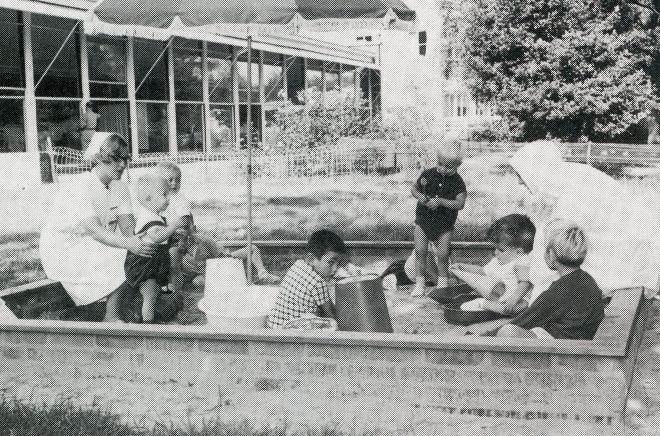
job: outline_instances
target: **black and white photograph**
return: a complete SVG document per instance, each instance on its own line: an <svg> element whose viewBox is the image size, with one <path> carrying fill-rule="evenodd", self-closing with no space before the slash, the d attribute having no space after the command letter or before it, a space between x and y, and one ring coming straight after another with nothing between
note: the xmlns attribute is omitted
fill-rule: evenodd
<svg viewBox="0 0 660 436"><path fill-rule="evenodd" d="M652 436L660 433L660 0L0 0L0 217L0 436L397 436L401 435L548 436Z"/></svg>

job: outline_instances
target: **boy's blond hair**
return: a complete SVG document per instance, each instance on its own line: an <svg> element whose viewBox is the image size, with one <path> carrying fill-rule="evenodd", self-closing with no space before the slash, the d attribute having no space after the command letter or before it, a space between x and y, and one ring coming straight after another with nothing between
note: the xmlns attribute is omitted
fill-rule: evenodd
<svg viewBox="0 0 660 436"><path fill-rule="evenodd" d="M180 176L181 176L181 170L179 166L173 162L169 161L162 161L158 163L156 167L156 171L160 174L162 174L166 171L174 172Z"/></svg>
<svg viewBox="0 0 660 436"><path fill-rule="evenodd" d="M545 230L546 249L553 251L557 261L563 265L571 267L579 267L583 262L587 253L587 240L584 231L576 224L570 221L562 219L556 219L549 222Z"/></svg>
<svg viewBox="0 0 660 436"><path fill-rule="evenodd" d="M169 191L169 184L167 180L160 175L154 174L145 174L140 176L138 180L136 190L138 200L142 205L146 201L148 201L154 193L154 189L158 187L164 187Z"/></svg>
<svg viewBox="0 0 660 436"><path fill-rule="evenodd" d="M444 159L457 165L457 166L461 164L463 160L462 149L460 141L454 139L452 140L447 140L440 143L436 148L436 153L438 158Z"/></svg>

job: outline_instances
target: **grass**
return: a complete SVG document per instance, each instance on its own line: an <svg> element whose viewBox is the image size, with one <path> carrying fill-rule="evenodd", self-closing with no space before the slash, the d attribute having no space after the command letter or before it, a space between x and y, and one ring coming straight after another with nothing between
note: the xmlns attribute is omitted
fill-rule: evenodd
<svg viewBox="0 0 660 436"><path fill-rule="evenodd" d="M410 193L411 184L418 174L397 174L383 176L362 176L292 180L255 179L253 189L253 239L304 240L314 230L325 227L336 230L345 240L412 240L415 202ZM459 214L453 239L460 241L483 241L487 227L496 219L511 212L526 213L537 222L548 216L553 201L542 197L530 197L511 172L504 156L493 154L467 159L459 170L467 185L468 195L466 206ZM57 188L55 184L6 192L0 199L0 214L7 233L0 236L0 289L44 278L38 254L38 236L50 199ZM222 240L244 238L247 219L247 199L245 182L231 178L225 168L210 166L207 172L192 164L182 166L183 174L182 192L193 201L195 221L199 230ZM660 209L660 184L656 175L640 178L619 179L634 193ZM131 171L132 180L136 180L140 173L151 169L141 168Z"/></svg>
<svg viewBox="0 0 660 436"><path fill-rule="evenodd" d="M294 435L319 436L338 436L348 434L328 425L318 428L293 429L285 424L277 427L259 426L247 420L229 423L215 421L202 423L198 425L190 423L185 426L179 426L157 422L149 428L143 425L123 423L120 416L93 405L87 408L78 407L68 400L64 400L51 404L36 404L3 397L0 400L0 436L72 436L76 435L95 436L290 436ZM378 435L377 431L362 434L363 435Z"/></svg>

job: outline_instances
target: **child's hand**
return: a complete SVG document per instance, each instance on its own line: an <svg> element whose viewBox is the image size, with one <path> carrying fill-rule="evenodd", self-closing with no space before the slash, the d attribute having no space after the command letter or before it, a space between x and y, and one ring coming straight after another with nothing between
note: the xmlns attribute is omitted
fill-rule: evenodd
<svg viewBox="0 0 660 436"><path fill-rule="evenodd" d="M363 273L362 269L353 264L349 262L345 267L347 271L350 276L358 276L363 274Z"/></svg>
<svg viewBox="0 0 660 436"><path fill-rule="evenodd" d="M501 306L502 304L502 313L507 314L512 314L517 304L517 301L513 298L508 298L500 302Z"/></svg>
<svg viewBox="0 0 660 436"><path fill-rule="evenodd" d="M451 270L464 270L464 264L462 263L457 262L450 265L449 268Z"/></svg>
<svg viewBox="0 0 660 436"><path fill-rule="evenodd" d="M426 207L427 207L432 210L434 210L438 208L440 206L441 200L438 196L432 198L426 203Z"/></svg>

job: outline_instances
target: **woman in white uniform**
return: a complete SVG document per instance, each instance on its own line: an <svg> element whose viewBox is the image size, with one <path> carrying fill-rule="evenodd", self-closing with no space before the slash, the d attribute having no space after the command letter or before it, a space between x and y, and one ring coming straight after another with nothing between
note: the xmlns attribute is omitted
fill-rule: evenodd
<svg viewBox="0 0 660 436"><path fill-rule="evenodd" d="M92 170L62 184L55 197L40 239L40 252L42 264L49 279L60 281L76 305L85 305L107 297L106 310L104 321L121 322L123 300L129 289L125 283L124 262L127 250L145 256L153 254L157 245L145 242L133 234L135 225L128 186L121 178L130 157L128 145L120 135L107 132L95 132L84 157L92 162Z"/></svg>
<svg viewBox="0 0 660 436"><path fill-rule="evenodd" d="M651 208L657 205L645 203L626 189L622 184L600 171L588 165L563 161L562 151L557 144L547 141L540 141L526 145L515 153L509 163L532 194L541 193L556 198L550 217L566 219L579 225L585 230L589 245L587 256L581 267L593 276L601 290L606 295L617 289L642 286L646 288L648 296L657 293L660 268L658 254L659 243L658 232L658 218ZM530 279L533 285L532 300L548 288L551 282L557 279L557 273L549 269L544 260L545 244L543 231L537 231L531 256ZM546 228L542 222L537 229Z"/></svg>

